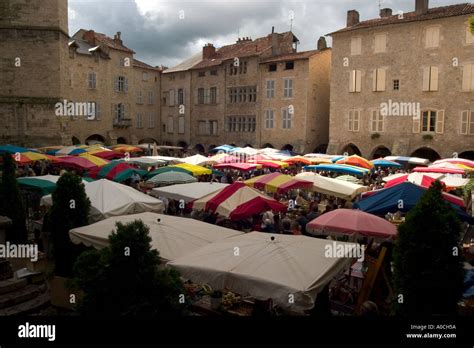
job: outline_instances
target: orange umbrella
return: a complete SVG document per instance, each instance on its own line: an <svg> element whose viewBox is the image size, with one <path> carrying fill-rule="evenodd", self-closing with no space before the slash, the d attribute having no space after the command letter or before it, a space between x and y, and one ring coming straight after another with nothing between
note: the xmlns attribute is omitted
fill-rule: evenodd
<svg viewBox="0 0 474 348"><path fill-rule="evenodd" d="M112 146L112 149L117 152L124 153L131 153L144 151L140 148L135 146L127 145L114 145L116 146Z"/></svg>
<svg viewBox="0 0 474 348"><path fill-rule="evenodd" d="M364 168L368 169L372 169L374 165L369 161L364 158L357 155L352 155L347 157L346 157L337 161L336 164L343 164L355 166Z"/></svg>
<svg viewBox="0 0 474 348"><path fill-rule="evenodd" d="M287 159L285 159L282 161L291 164L301 163L302 164L309 165L313 163L311 160L311 159L303 157L304 156L294 156Z"/></svg>

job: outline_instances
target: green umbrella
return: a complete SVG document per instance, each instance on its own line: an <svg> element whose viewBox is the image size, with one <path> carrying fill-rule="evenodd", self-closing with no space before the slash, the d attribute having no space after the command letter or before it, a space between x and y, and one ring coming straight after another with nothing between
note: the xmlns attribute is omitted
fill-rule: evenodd
<svg viewBox="0 0 474 348"><path fill-rule="evenodd" d="M151 178L159 174L167 172L178 172L187 174L192 175L192 172L185 169L178 167L174 167L166 166L164 167L158 168L146 174L147 179L148 178Z"/></svg>
<svg viewBox="0 0 474 348"><path fill-rule="evenodd" d="M336 178L336 179L353 183L357 183L356 184L360 182L356 177L349 175L342 175L337 177Z"/></svg>
<svg viewBox="0 0 474 348"><path fill-rule="evenodd" d="M189 174L175 171L170 171L155 175L146 182L156 185L154 186L160 186L176 184L192 183L197 182L196 178Z"/></svg>

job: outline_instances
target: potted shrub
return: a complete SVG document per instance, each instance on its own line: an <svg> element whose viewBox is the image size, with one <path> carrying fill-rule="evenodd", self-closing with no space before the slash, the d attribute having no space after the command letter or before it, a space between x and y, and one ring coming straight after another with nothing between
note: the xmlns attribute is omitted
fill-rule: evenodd
<svg viewBox="0 0 474 348"><path fill-rule="evenodd" d="M371 139L375 140L376 139L380 138L380 134L378 133L374 133L371 135Z"/></svg>
<svg viewBox="0 0 474 348"><path fill-rule="evenodd" d="M220 305L222 300L222 292L220 291L213 291L210 296L211 298L211 307L212 309L216 309L219 308Z"/></svg>
<svg viewBox="0 0 474 348"><path fill-rule="evenodd" d="M426 134L424 135L423 136L423 140L432 140L433 138L434 137L430 134Z"/></svg>

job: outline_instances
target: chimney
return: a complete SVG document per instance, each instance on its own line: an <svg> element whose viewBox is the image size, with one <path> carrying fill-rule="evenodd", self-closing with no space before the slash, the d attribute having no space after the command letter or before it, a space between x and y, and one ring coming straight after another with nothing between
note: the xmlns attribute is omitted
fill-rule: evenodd
<svg viewBox="0 0 474 348"><path fill-rule="evenodd" d="M95 43L95 34L94 30L89 30L84 33L83 38L88 44L92 46L96 46Z"/></svg>
<svg viewBox="0 0 474 348"><path fill-rule="evenodd" d="M347 27L350 27L355 25L359 23L359 12L355 10L349 10L347 13Z"/></svg>
<svg viewBox="0 0 474 348"><path fill-rule="evenodd" d="M380 17L383 18L389 17L392 16L392 9L390 8L384 8L380 10Z"/></svg>
<svg viewBox="0 0 474 348"><path fill-rule="evenodd" d="M202 53L203 59L209 59L213 57L215 53L215 47L210 42L203 47L203 51Z"/></svg>
<svg viewBox="0 0 474 348"><path fill-rule="evenodd" d="M320 37L318 40L317 45L317 50L323 50L327 48L327 43L325 38L324 37Z"/></svg>
<svg viewBox="0 0 474 348"><path fill-rule="evenodd" d="M123 45L123 43L121 39L121 32L117 32L117 33L114 37L114 42L119 45Z"/></svg>
<svg viewBox="0 0 474 348"><path fill-rule="evenodd" d="M416 0L415 13L418 15L427 13L429 8L429 0Z"/></svg>
<svg viewBox="0 0 474 348"><path fill-rule="evenodd" d="M280 37L278 33L274 33L274 31L271 35L272 54L272 56L279 55L281 51L280 48Z"/></svg>

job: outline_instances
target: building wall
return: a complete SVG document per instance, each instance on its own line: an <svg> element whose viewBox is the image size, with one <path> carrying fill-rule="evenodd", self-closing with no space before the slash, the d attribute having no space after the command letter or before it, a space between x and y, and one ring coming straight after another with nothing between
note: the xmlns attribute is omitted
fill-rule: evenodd
<svg viewBox="0 0 474 348"><path fill-rule="evenodd" d="M54 116L54 105L61 97L61 76L63 72L60 58L67 46L67 14L67 1L57 0L36 0L27 2L18 0L10 0L0 2L0 41L2 45L0 53L0 142L5 143L10 142L20 144L40 145L45 142L61 142L61 124Z"/></svg>
<svg viewBox="0 0 474 348"><path fill-rule="evenodd" d="M467 45L465 41L468 16L460 16L435 20L414 22L352 31L333 34L333 41L330 114L330 140L329 153L342 153L349 143L356 145L364 156L371 156L378 146L384 146L397 155L410 155L419 148L432 148L442 157L474 149L474 136L460 134L460 119L462 110L474 109L474 92L463 92L461 87L463 64L474 61L474 45ZM423 140L424 132L413 133L413 118L405 116L385 116L384 130L378 139L373 139L369 126L370 119L369 110L377 107L390 100L400 102L419 102L422 111L428 108L445 111L444 130L442 134L431 132L432 140ZM431 65L437 66L439 70L439 91L422 92L423 68ZM372 92L373 68L386 68L386 90L382 92ZM438 48L425 48L425 29L430 26L440 26L440 40ZM360 70L362 75L361 93L349 93L349 76L352 69ZM349 109L361 109L360 129L357 133L348 131ZM374 35L378 33L387 33L387 53L374 53ZM362 37L362 55L351 56L350 44L352 37ZM393 90L393 82L396 78L400 80L400 91ZM457 58L459 65L453 67L453 58ZM344 58L348 58L348 67L343 64Z"/></svg>
<svg viewBox="0 0 474 348"><path fill-rule="evenodd" d="M167 144L175 146L179 143L188 145L192 142L191 137L192 132L191 115L192 105L191 78L191 73L188 71L181 71L161 74L161 122L160 127L161 141L163 144ZM180 113L180 107L177 102L177 92L180 88L184 90L184 108L181 109L184 113ZM184 133L179 135L178 128L178 117L185 117L185 122ZM175 91L175 101L174 105L170 105L170 92L171 90ZM168 117L173 117L173 129L171 132L168 126ZM164 101L166 98L166 104Z"/></svg>

